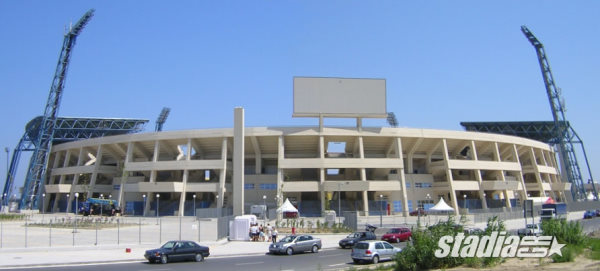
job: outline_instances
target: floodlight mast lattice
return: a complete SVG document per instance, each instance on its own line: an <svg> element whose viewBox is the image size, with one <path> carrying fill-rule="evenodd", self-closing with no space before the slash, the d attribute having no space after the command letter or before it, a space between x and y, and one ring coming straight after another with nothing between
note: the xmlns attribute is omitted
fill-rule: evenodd
<svg viewBox="0 0 600 271"><path fill-rule="evenodd" d="M163 125L165 123L168 116L170 112L170 108L166 107L164 107L161 111L158 118L157 117L155 131L156 132L162 131Z"/></svg>
<svg viewBox="0 0 600 271"><path fill-rule="evenodd" d="M20 209L33 209L37 208L38 202L38 194L41 195L41 187L46 174L46 166L51 148L53 135L61 99L66 79L67 72L71 56L72 50L76 42L77 37L92 17L94 13L94 9L89 9L80 19L64 36L63 44L45 108L42 121L35 143L35 149L31 159L31 166L27 174L22 195L19 206Z"/></svg>
<svg viewBox="0 0 600 271"><path fill-rule="evenodd" d="M526 26L521 26L521 30L528 40L535 48L545 85L552 112L559 149L559 156L562 163L563 174L565 174L568 182L572 183L571 192L574 200L586 198L585 188L576 156L573 145L573 138L578 137L570 128L565 116L564 102L561 101L561 96L560 91L556 86L546 54L543 45ZM592 181L593 192L596 196L595 186ZM593 181L591 174L590 170L590 177Z"/></svg>

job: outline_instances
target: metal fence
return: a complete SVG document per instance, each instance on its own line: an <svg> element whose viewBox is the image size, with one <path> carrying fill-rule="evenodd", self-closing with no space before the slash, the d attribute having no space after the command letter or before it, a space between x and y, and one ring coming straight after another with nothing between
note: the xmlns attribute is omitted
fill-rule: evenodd
<svg viewBox="0 0 600 271"><path fill-rule="evenodd" d="M23 220L13 221L0 221L0 248L57 247L97 246L135 244L161 244L169 240L182 239L200 241L214 241L227 236L227 228L217 227L217 219L202 219L198 220L192 217L161 217L157 218L141 217L85 217L69 215L58 216L50 215L26 215ZM223 217L224 221L228 221L228 217Z"/></svg>

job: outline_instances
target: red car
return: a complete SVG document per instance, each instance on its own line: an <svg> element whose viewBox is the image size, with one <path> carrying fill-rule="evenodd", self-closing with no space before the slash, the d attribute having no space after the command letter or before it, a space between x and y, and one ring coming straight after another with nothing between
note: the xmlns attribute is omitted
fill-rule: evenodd
<svg viewBox="0 0 600 271"><path fill-rule="evenodd" d="M411 241L412 239L412 234L409 228L392 228L392 229L382 236L381 240L390 242L391 244L392 242Z"/></svg>
<svg viewBox="0 0 600 271"><path fill-rule="evenodd" d="M410 216L426 216L427 214L427 212L422 208L417 209L419 210L414 210L409 213Z"/></svg>

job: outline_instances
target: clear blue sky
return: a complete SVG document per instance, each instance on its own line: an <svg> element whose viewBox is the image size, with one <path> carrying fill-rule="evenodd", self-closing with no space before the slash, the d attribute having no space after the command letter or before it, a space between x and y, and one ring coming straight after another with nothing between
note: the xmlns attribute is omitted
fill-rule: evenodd
<svg viewBox="0 0 600 271"><path fill-rule="evenodd" d="M395 112L402 127L461 130L460 121L526 121L551 120L551 113L534 49L519 30L524 23L544 43L557 84L562 88L568 109L567 117L585 142L595 178L600 178L599 106L598 75L600 27L600 2L594 1L14 1L0 0L0 95L3 126L0 136L1 147L14 148L23 134L25 124L34 117L42 114L62 44L65 26L76 21L90 8L96 8L96 14L80 35L74 50L60 109L59 116L140 118L152 120L145 129L151 132L159 112L164 105L173 109L163 129L174 130L232 127L234 106L242 106L246 109L246 126L280 126L317 125L317 119L292 118L292 77L297 76L383 78L387 80L387 110ZM386 126L385 120L367 120L365 126ZM325 123L353 125L352 120L334 120ZM22 159L20 166L21 176L29 161ZM2 177L0 184L4 183L5 166L0 166ZM6 154L2 153L0 165L5 165Z"/></svg>

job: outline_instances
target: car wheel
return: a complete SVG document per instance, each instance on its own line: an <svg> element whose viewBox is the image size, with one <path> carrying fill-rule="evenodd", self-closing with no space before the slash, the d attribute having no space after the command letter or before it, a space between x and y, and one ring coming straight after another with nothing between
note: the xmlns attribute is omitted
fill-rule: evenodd
<svg viewBox="0 0 600 271"><path fill-rule="evenodd" d="M199 253L195 255L195 260L196 262L200 262L204 261L204 257L203 254Z"/></svg>
<svg viewBox="0 0 600 271"><path fill-rule="evenodd" d="M360 263L360 260L358 259L353 259L353 262L356 264Z"/></svg>
<svg viewBox="0 0 600 271"><path fill-rule="evenodd" d="M379 257L376 255L375 255L372 260L373 264L377 264L379 261Z"/></svg>
<svg viewBox="0 0 600 271"><path fill-rule="evenodd" d="M293 253L293 249L290 247L288 247L286 251L287 255L292 255Z"/></svg>
<svg viewBox="0 0 600 271"><path fill-rule="evenodd" d="M317 245L313 245L311 250L313 254L314 253L318 253L318 246Z"/></svg>
<svg viewBox="0 0 600 271"><path fill-rule="evenodd" d="M164 264L168 263L168 257L166 255L162 255L160 259L161 263Z"/></svg>

